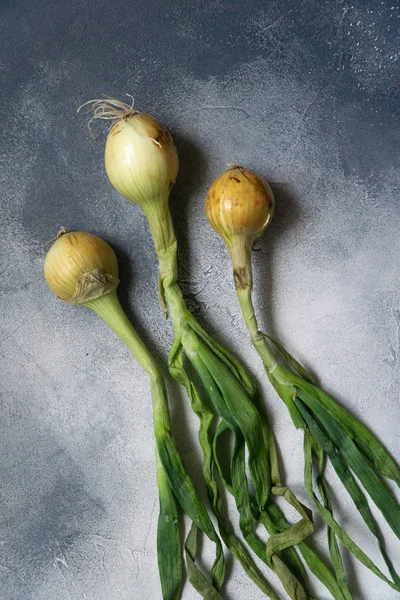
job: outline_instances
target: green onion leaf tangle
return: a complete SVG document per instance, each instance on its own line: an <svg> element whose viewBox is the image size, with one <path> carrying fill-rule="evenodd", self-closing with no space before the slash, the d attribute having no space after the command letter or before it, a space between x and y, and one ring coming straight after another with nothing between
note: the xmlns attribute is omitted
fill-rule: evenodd
<svg viewBox="0 0 400 600"><path fill-rule="evenodd" d="M153 116L135 111L133 107L113 99L107 98L85 103L86 110L92 114L91 119L109 119L112 124L108 134L105 151L105 167L110 182L119 193L139 206L147 218L159 264L159 296L162 307L172 323L174 338L168 361L170 374L185 387L193 409L199 419L199 439L203 453L203 472L212 509L217 521L221 537L229 550L237 558L248 575L271 599L278 595L259 573L246 546L235 534L223 508L221 485L233 495L239 515L240 530L249 548L276 573L286 593L294 600L304 600L313 598L309 588L308 577L299 555L299 550L309 568L325 585L336 600L347 600L349 596L324 562L313 550L306 539L314 530L311 514L281 482L277 463L275 442L253 378L234 356L207 334L187 308L177 280L177 243L169 209L169 195L178 174L179 163L176 149L170 134ZM275 501L275 496L281 496L298 511L299 517L296 523L289 523ZM228 460L221 460L221 443L224 436L231 436L233 442ZM266 541L255 532L258 523L268 534ZM203 400L205 393L209 401Z"/></svg>
<svg viewBox="0 0 400 600"><path fill-rule="evenodd" d="M357 559L395 590L400 591L400 579L386 553L383 538L375 521L365 496L366 492L396 535L400 540L400 508L383 480L384 476L400 485L400 471L395 462L383 446L368 430L326 393L317 386L310 375L280 343L268 335L259 331L252 300L253 279L252 275L251 252L254 241L263 233L273 215L274 199L272 191L267 182L253 171L237 166L226 171L215 180L208 193L206 201L206 212L209 222L226 244L232 260L235 285L244 320L250 335L252 343L263 363L269 380L286 405L295 426L304 430L305 484L308 493L328 526L329 548L338 581L345 581L344 570L337 542L338 538ZM370 533L374 536L390 576L386 576L354 541L338 523L333 514L324 471L326 457L330 462L354 503ZM313 472L313 458L318 465L317 490L314 485Z"/></svg>

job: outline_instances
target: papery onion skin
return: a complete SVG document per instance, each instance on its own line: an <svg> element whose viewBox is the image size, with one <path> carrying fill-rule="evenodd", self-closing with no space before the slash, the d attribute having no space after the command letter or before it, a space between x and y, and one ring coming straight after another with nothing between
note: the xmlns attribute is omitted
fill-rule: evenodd
<svg viewBox="0 0 400 600"><path fill-rule="evenodd" d="M211 225L230 247L237 236L245 236L253 241L261 235L272 219L275 203L272 189L264 179L254 172L239 166L235 166L226 171L215 180L208 193L206 201L206 214Z"/></svg>
<svg viewBox="0 0 400 600"><path fill-rule="evenodd" d="M103 240L95 235L85 232L75 232L65 233L61 232L47 254L44 264L44 274L48 285L55 295L68 302L77 303L76 293L78 281L88 273L99 271L118 281L118 265L116 256L112 248Z"/></svg>
<svg viewBox="0 0 400 600"><path fill-rule="evenodd" d="M178 155L170 133L155 118L150 115L142 113L135 113L117 121L110 130L107 140L105 151L105 163L107 174L113 187L124 196L145 209L154 201L167 201L172 187L176 180L179 166Z"/></svg>

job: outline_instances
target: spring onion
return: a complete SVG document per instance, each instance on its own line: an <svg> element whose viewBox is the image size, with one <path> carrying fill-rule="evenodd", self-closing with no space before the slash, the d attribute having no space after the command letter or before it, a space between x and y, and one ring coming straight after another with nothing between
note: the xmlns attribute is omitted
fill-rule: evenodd
<svg viewBox="0 0 400 600"><path fill-rule="evenodd" d="M395 590L400 591L400 579L386 553L383 539L372 514L362 488L367 492L396 536L400 539L400 507L380 477L386 477L396 482L400 487L400 471L395 462L380 442L359 422L316 385L309 373L272 337L259 331L252 301L252 277L251 252L254 241L262 234L272 218L274 205L273 193L268 183L252 171L237 166L231 168L218 177L209 190L206 201L206 214L211 225L226 243L232 260L235 285L244 320L255 348L262 360L271 383L287 406L295 426L304 429L305 487L328 526L330 552L337 578L346 589L345 574L337 542L337 538L366 566ZM329 460L353 501L369 530L376 538L382 556L392 579L383 574L374 563L355 543L334 518L324 472L325 456ZM317 458L319 498L314 488L312 475L313 457Z"/></svg>
<svg viewBox="0 0 400 600"><path fill-rule="evenodd" d="M108 134L105 152L105 166L108 177L115 189L142 209L148 221L159 263L159 295L163 308L172 321L175 337L169 357L169 369L172 376L186 388L193 409L200 421L199 438L204 457L203 470L212 509L217 519L221 536L229 549L239 560L249 576L261 587L259 578L245 548L235 535L223 511L218 478L234 496L240 517L240 528L245 540L260 559L275 571L288 595L294 600L312 599L303 565L293 547L297 543L310 568L325 584L337 600L347 600L336 580L323 562L303 540L313 531L311 514L280 481L274 441L269 423L263 410L254 381L238 360L206 333L187 308L177 281L177 244L168 205L169 195L178 173L178 156L170 134L153 116L140 113L125 103L107 98L86 103L93 115L91 119L109 119L114 122ZM300 521L291 526L273 500L274 495L283 496L300 514ZM220 438L229 433L234 437L234 445L228 468L223 468L220 459ZM202 401L202 395L187 366L187 360L193 366L210 401L212 410ZM255 523L261 523L270 535L266 545L255 532ZM264 592L272 598L277 598L276 593L263 582ZM246 456L248 470L254 494L251 489L246 468Z"/></svg>
<svg viewBox="0 0 400 600"><path fill-rule="evenodd" d="M153 421L156 444L156 470L160 509L158 521L157 548L159 570L163 600L178 600L181 596L183 577L181 545L178 518L178 504L191 520L193 525L186 544L185 551L189 580L205 599L216 600L221 599L219 590L223 582L225 567L222 546L211 520L181 459L171 434L170 417L165 384L162 375L156 362L126 316L118 300L116 289L119 283L117 259L113 250L105 241L92 234L81 232L68 233L62 228L46 257L44 265L45 278L51 290L60 298L70 303L88 307L100 316L123 341L149 376L152 399ZM196 564L196 534L198 528L216 545L216 557L212 570L212 584Z"/></svg>

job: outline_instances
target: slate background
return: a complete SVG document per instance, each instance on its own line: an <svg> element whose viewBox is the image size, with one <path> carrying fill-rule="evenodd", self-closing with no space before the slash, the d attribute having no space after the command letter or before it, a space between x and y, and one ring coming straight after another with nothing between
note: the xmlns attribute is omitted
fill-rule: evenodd
<svg viewBox="0 0 400 600"><path fill-rule="evenodd" d="M170 325L164 321L156 298L157 266L145 221L140 211L111 189L103 169L104 132L94 143L76 109L81 103L105 93L123 99L126 93L134 94L137 108L155 114L174 133L182 168L170 201L180 243L181 284L191 308L208 330L238 353L259 379L282 450L287 481L303 500L301 432L295 432L286 410L267 384L244 331L232 284L230 262L222 243L209 228L202 208L208 187L228 163L241 163L260 172L272 182L277 198L276 216L254 255L255 299L263 327L273 332L319 376L325 387L377 433L396 457L400 457L399 418L400 289L399 284L399 5L393 2L292 0L243 2L220 0L199 3L180 1L88 1L2 0L0 50L1 305L0 596L5 600L152 600L160 597L155 552L157 501L154 471L154 452L148 382L123 346L93 313L66 305L50 294L41 275L46 243L60 227L93 231L108 240L118 252L122 274L121 295L125 308L158 357L164 360L171 341ZM200 474L200 455L196 441L196 424L184 395L171 385L171 402L177 441L195 478ZM345 555L356 599L392 600L396 593ZM343 522L374 557L377 553L340 487L331 479ZM257 600L262 595L234 564L225 596L231 600ZM399 544L384 525L390 551L399 556ZM183 598L190 600L199 596L186 584ZM318 543L326 541L316 517ZM314 587L320 599L329 598L323 589Z"/></svg>

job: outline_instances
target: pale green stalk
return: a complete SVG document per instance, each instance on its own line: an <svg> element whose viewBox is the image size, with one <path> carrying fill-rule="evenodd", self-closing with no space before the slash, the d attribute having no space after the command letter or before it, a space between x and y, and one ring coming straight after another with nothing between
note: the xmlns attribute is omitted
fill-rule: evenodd
<svg viewBox="0 0 400 600"><path fill-rule="evenodd" d="M164 598L173 600L180 598L182 581L181 564L181 555L177 556L177 545L180 544L178 522L178 514L175 499L197 527L205 533L216 545L217 557L213 567L213 585L209 582L195 564L195 553L189 545L185 546L189 579L203 597L208 600L220 600L219 588L223 580L224 562L221 544L206 510L184 466L172 439L169 408L164 380L156 362L126 316L119 302L115 291L84 304L93 310L108 324L127 346L141 366L148 374L150 379L153 413L153 421L157 450L157 477L160 499L160 515L158 525L158 558Z"/></svg>

